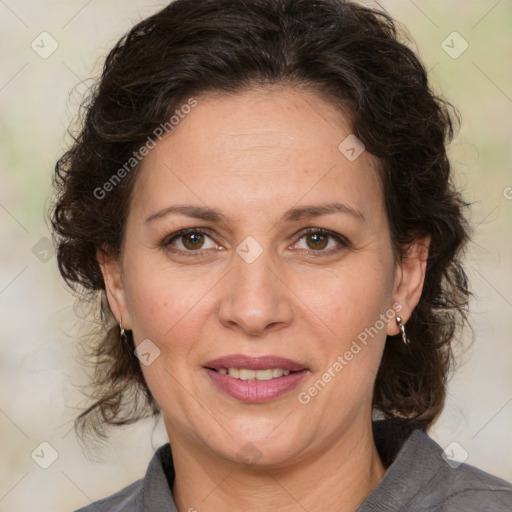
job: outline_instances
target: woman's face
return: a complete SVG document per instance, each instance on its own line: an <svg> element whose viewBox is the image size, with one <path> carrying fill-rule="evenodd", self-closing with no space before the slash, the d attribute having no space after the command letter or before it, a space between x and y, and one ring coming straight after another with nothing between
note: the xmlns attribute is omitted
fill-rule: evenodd
<svg viewBox="0 0 512 512"><path fill-rule="evenodd" d="M103 266L112 309L125 328L133 330L147 384L161 408L171 443L187 444L229 460L256 462L276 467L333 446L337 439L357 438L369 429L373 386L387 334L397 334L396 314L408 319L412 284L404 285L404 268L397 265L392 251L382 192L373 157L354 140L346 119L312 93L290 89L271 89L226 96L197 96L197 105L144 159L135 183L125 236L120 275L112 263Z"/></svg>

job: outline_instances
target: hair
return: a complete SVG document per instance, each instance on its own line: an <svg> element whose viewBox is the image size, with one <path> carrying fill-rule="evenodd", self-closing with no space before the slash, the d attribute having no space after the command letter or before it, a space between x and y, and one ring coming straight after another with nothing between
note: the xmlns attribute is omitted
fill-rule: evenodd
<svg viewBox="0 0 512 512"><path fill-rule="evenodd" d="M92 432L103 438L105 426L129 424L145 417L157 416L160 410L145 382L138 359L133 353L134 343L130 330L124 343L105 296L105 285L96 254L101 249L118 259L121 255L127 215L139 165L132 158L189 98L208 93L230 94L274 85L300 88L314 92L350 116L353 132L377 160L395 258L405 258L408 244L425 235L431 235L423 293L406 326L410 344L404 346L400 335L388 336L373 392L373 409L387 418L399 418L417 423L424 431L433 424L443 409L448 376L454 362L453 341L467 321L467 307L471 292L460 260L470 232L462 210L468 206L452 182L446 144L454 138L453 122L461 120L453 105L431 92L425 68L397 29L397 23L384 11L341 0L177 0L133 27L108 54L100 77L82 104L80 126L68 151L56 162L54 178L55 200L49 211L60 273L82 302L100 297L99 321L101 328L86 344L95 368L88 397L93 401L75 420L76 433Z"/></svg>

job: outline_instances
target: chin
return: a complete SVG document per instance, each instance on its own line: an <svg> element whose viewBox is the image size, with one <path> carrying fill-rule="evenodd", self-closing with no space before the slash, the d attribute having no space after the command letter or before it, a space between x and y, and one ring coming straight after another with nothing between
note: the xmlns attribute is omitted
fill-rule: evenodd
<svg viewBox="0 0 512 512"><path fill-rule="evenodd" d="M279 435L275 432L267 437L262 437L260 429L258 435L250 435L252 431L257 432L258 428L254 428L246 435L234 435L232 439L230 436L228 442L220 446L211 446L211 448L223 458L232 462L240 464L248 468L259 469L272 469L289 466L291 460L296 459L303 455L307 444L304 439L299 439L291 435L289 429L283 431L283 435ZM272 432L271 428L263 431Z"/></svg>

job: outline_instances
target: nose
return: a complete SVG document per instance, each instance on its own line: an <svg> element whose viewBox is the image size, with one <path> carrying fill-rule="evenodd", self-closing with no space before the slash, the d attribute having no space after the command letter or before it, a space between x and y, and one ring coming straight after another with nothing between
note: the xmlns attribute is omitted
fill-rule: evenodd
<svg viewBox="0 0 512 512"><path fill-rule="evenodd" d="M249 263L235 253L233 259L233 267L226 277L218 311L219 320L224 327L241 331L250 336L261 336L267 331L280 329L290 325L293 317L293 310L291 302L292 294L283 281L278 277L276 265L265 251L256 260Z"/></svg>

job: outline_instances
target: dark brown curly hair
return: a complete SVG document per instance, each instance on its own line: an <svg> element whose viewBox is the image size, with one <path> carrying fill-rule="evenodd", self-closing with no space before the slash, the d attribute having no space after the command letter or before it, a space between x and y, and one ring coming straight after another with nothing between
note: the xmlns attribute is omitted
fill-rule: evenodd
<svg viewBox="0 0 512 512"><path fill-rule="evenodd" d="M56 198L49 211L61 274L82 300L99 298L99 330L85 344L95 368L90 406L74 421L78 433L91 430L105 438L104 426L128 424L148 416L158 416L159 409L147 386L133 348L133 336L128 332L128 345L123 343L105 297L105 286L96 255L98 247L119 258L137 165L105 194L98 192L154 134L187 98L209 92L235 93L247 89L278 84L314 91L351 116L353 133L365 144L366 150L377 157L395 256L403 259L408 242L430 233L431 239L423 291L419 302L406 326L411 345L404 345L398 336L389 336L375 384L373 406L385 417L415 420L425 431L443 411L448 373L453 363L453 340L466 321L469 296L467 278L460 261L470 231L462 211L468 206L452 183L446 145L454 136L453 122L461 117L452 105L432 92L423 66L388 13L343 0L176 0L159 12L135 25L113 48L106 59L101 76L82 105L80 127L69 150L56 163L54 179Z"/></svg>

